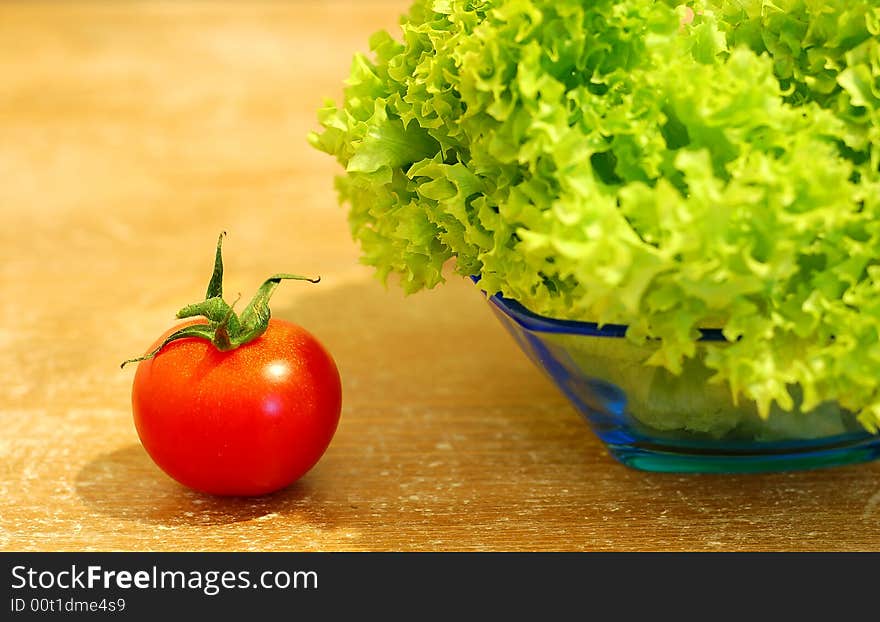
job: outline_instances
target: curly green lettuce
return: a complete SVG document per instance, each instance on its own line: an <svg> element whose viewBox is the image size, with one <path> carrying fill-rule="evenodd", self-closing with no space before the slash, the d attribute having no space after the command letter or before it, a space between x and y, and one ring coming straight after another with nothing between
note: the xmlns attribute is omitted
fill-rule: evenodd
<svg viewBox="0 0 880 622"><path fill-rule="evenodd" d="M697 355L698 327L722 327L730 346L710 350L704 361L716 383L727 384L734 395L753 400L764 418L774 409L808 411L832 400L855 413L869 431L880 428L880 12L876 0L708 0L678 7L673 0L416 0L401 22L401 40L381 31L371 39L372 54L355 57L342 105L329 102L319 115L323 130L309 137L315 147L335 156L346 170L336 181L341 200L348 204L352 234L382 278L397 272L407 293L442 283L442 266L453 257L459 274L480 276L482 288L517 300L533 311L552 317L629 325L628 337L638 343L655 338L660 344L647 362L676 374Z"/></svg>

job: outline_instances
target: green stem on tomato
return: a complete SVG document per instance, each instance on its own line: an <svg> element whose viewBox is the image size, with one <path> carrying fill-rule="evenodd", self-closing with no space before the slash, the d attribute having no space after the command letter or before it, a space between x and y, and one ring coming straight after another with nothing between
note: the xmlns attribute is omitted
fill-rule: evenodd
<svg viewBox="0 0 880 622"><path fill-rule="evenodd" d="M184 306L176 314L176 318L205 317L209 323L187 326L179 329L167 337L159 347L145 355L124 361L121 366L153 358L167 345L176 340L186 338L198 338L208 340L220 351L229 351L235 349L260 337L267 329L271 315L269 304L269 300L280 282L284 280L299 280L314 283L320 282L320 277L313 278L285 273L274 275L265 280L239 317L233 310L238 298L231 306L222 299L223 264L222 257L222 241L227 232L222 232L218 238L213 270L204 301Z"/></svg>

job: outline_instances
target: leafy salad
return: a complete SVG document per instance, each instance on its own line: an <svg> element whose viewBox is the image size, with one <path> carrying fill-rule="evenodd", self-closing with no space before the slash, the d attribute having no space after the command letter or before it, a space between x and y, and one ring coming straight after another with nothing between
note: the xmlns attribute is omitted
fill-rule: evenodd
<svg viewBox="0 0 880 622"><path fill-rule="evenodd" d="M627 325L630 341L659 343L646 363L678 374L697 354L698 327L720 327L730 344L708 350L703 361L715 382L728 385L733 395L753 399L762 417L778 409L808 411L832 400L854 413L869 431L880 428L880 6L876 0L704 0L680 5L678 0L416 0L402 22L402 40L380 31L370 41L372 54L355 56L342 105L329 102L319 115L323 129L309 138L315 147L335 156L346 170L336 181L342 202L348 202L352 234L361 243L364 259L383 277L397 272L407 292L437 285L450 258L460 274L479 276L482 289L517 300L532 311L551 317Z"/></svg>

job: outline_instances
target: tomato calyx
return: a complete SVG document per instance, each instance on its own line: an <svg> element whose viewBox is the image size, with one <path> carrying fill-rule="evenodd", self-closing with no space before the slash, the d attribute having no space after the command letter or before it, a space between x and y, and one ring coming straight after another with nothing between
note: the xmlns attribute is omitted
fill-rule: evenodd
<svg viewBox="0 0 880 622"><path fill-rule="evenodd" d="M233 350L260 337L268 327L271 314L268 302L281 280L299 280L318 284L320 277L312 278L293 274L281 273L273 275L264 281L250 302L239 316L235 313L234 307L238 299L230 305L223 298L223 275L222 242L226 233L222 232L218 238L213 270L204 301L184 306L175 316L179 319L202 317L208 319L207 323L186 326L172 333L153 351L143 356L126 360L120 366L153 358L167 345L176 340L186 338L199 338L209 341L221 352Z"/></svg>

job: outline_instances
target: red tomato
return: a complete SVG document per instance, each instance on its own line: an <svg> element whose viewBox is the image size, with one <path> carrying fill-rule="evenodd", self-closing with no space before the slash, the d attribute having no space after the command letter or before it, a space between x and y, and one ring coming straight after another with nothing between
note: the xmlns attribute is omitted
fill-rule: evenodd
<svg viewBox="0 0 880 622"><path fill-rule="evenodd" d="M219 495L262 495L284 488L308 472L323 455L337 429L341 408L341 381L336 365L324 347L308 332L295 324L273 318L260 338L224 353L204 339L186 338L168 343L154 358L140 361L134 380L132 398L135 425L142 444L159 467L181 484L202 492ZM171 331L155 343L151 351L164 341Z"/></svg>

